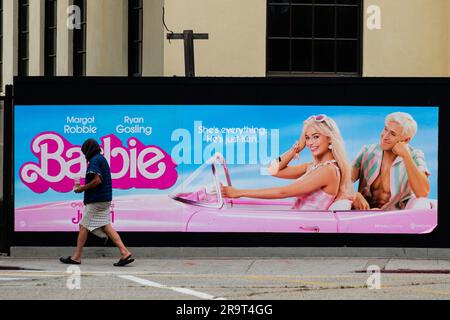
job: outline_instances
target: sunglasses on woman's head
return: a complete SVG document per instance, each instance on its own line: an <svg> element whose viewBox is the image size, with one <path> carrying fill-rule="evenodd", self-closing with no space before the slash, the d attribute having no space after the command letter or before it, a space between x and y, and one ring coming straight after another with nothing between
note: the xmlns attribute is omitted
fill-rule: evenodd
<svg viewBox="0 0 450 320"><path fill-rule="evenodd" d="M322 122L326 121L327 117L327 116L323 114L318 114L320 115L313 115L306 119L305 122L312 120L316 121L317 122Z"/></svg>

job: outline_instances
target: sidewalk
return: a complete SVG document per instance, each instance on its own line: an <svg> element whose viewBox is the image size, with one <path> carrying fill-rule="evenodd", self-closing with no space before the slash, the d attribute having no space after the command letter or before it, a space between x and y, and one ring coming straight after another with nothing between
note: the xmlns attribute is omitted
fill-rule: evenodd
<svg viewBox="0 0 450 320"><path fill-rule="evenodd" d="M76 268L69 268L58 261L59 256L49 259L40 259L0 257L0 299L104 299L123 300L134 299L157 300L182 300L189 299L210 300L217 299L236 300L249 299L266 300L289 299L297 300L316 299L450 299L450 260L440 260L341 258L208 258L150 259L141 257L135 253L136 261L127 267L119 268L111 266L118 258L96 258L85 256L79 270L81 276L76 280ZM376 281L366 282L373 274L365 272L369 266L377 268L382 272L374 275L378 277L379 290ZM383 270L401 272L403 273L383 273ZM78 284L80 289L72 288Z"/></svg>

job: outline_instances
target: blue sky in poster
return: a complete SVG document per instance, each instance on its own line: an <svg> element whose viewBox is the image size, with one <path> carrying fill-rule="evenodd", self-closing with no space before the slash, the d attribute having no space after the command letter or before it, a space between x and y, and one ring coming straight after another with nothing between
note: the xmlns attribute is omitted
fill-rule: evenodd
<svg viewBox="0 0 450 320"><path fill-rule="evenodd" d="M200 121L204 127L233 128L253 127L279 130L279 153L287 151L299 137L303 120L312 114L326 114L336 121L346 142L347 154L351 161L364 144L377 143L384 123L384 117L391 112L401 111L410 113L418 122L419 130L411 145L423 151L431 174L430 180L431 186L430 198L437 198L438 150L438 107L364 107L336 106L68 106L15 106L15 203L16 207L46 202L81 199L82 195L71 193L60 193L50 190L44 194L36 194L26 187L19 178L19 168L26 162L38 162L30 150L30 145L33 138L42 132L52 131L60 134L75 145L81 145L84 140L91 137L97 139L112 133L116 134L125 145L128 138L135 137L146 145L157 145L170 154L177 141L170 141L174 130L181 128L187 129L194 136L195 127L193 122ZM233 183L236 187L263 187L285 185L290 181L260 175L260 165L237 165L229 165ZM67 123L67 116L82 117L96 117L93 125L99 129L96 134L64 134L64 127ZM146 190L140 189L114 190L114 196L131 194L160 193L170 193L185 178L197 168L199 164L178 166L179 178L177 184L168 190ZM152 135L117 133L116 126L124 124L124 116L145 118L139 126L152 126ZM305 149L299 162L312 160L309 152ZM199 152L200 147L192 145L192 152ZM201 147L205 148L210 143L204 142ZM270 143L268 155L276 157L278 154L270 155Z"/></svg>

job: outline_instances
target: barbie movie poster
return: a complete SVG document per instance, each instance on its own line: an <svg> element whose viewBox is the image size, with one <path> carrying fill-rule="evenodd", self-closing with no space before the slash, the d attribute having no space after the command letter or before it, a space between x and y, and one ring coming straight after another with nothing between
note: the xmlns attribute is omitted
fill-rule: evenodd
<svg viewBox="0 0 450 320"><path fill-rule="evenodd" d="M89 138L97 139L112 171L113 199L111 207L111 221L117 231L140 232L237 232L423 234L432 232L437 227L438 203L438 107L293 106L185 105L136 105L126 106L90 105L64 106L15 106L14 144L15 232L45 232L76 231L83 214L83 195L72 192L76 181L84 185L87 163L80 149L83 142Z"/></svg>

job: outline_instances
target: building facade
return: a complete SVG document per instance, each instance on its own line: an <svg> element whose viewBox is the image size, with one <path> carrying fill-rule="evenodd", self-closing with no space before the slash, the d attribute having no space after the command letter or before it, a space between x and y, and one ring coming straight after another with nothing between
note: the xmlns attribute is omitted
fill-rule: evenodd
<svg viewBox="0 0 450 320"><path fill-rule="evenodd" d="M198 0L0 0L0 91L4 92L5 85L12 84L14 75L29 76L184 76L184 40L167 40L167 34L192 30L196 33L208 33L208 40L194 40L196 76L264 77L269 76L289 76L446 77L450 75L450 0ZM0 133L0 162L2 162L3 137Z"/></svg>
<svg viewBox="0 0 450 320"><path fill-rule="evenodd" d="M192 30L196 33L208 33L209 40L195 40L195 67L197 76L243 76L247 77L323 75L374 76L416 76L445 77L450 75L450 0L301 0L113 0L2 0L1 4L2 28L0 36L2 51L0 62L2 86L11 83L14 75L47 76L184 76L184 52L182 40L168 40L166 35L172 32L181 33L185 30ZM71 30L67 25L77 13L80 29ZM78 13L69 9L72 4L80 8ZM375 28L369 27L375 20Z"/></svg>

